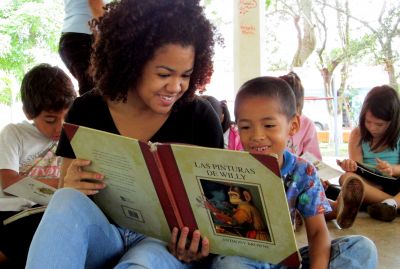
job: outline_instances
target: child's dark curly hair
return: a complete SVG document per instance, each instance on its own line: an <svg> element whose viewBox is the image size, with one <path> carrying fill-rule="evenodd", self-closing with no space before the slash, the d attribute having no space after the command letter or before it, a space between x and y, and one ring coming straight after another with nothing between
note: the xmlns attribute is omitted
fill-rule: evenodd
<svg viewBox="0 0 400 269"><path fill-rule="evenodd" d="M134 89L142 75L145 64L154 57L155 51L166 44L176 44L184 46L193 46L195 50L195 58L193 70L190 81L189 88L178 102L192 98L196 90L202 90L210 80L213 70L214 41L215 28L204 15L203 8L199 4L199 0L120 0L106 5L105 15L97 21L91 23L96 37L91 62L91 67L97 90L101 95L106 96L111 100L126 101L128 91Z"/></svg>

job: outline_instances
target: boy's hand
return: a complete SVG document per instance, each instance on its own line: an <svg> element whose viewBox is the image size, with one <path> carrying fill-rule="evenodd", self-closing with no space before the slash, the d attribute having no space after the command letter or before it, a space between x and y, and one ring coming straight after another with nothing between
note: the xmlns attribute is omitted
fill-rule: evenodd
<svg viewBox="0 0 400 269"><path fill-rule="evenodd" d="M336 161L337 163L344 171L349 172L353 172L357 170L357 163L354 161L350 159L344 159L343 161L337 160Z"/></svg>
<svg viewBox="0 0 400 269"><path fill-rule="evenodd" d="M189 228L187 227L182 228L180 235L178 240L179 229L175 227L172 231L171 238L170 243L169 241L168 247L169 251L178 259L187 263L200 260L201 259L208 256L209 252L209 242L207 238L201 239L200 231L196 229L193 233L192 238L190 244L187 244L188 240ZM199 244L201 240L201 249L199 252Z"/></svg>
<svg viewBox="0 0 400 269"><path fill-rule="evenodd" d="M378 158L376 158L377 166L376 164L376 169L377 169L381 172L386 175L393 176L393 168L389 163Z"/></svg>
<svg viewBox="0 0 400 269"><path fill-rule="evenodd" d="M87 160L78 159L74 159L70 164L65 175L63 179L63 187L68 187L76 189L88 195L92 195L97 193L106 186L102 181L104 177L103 175L95 172L84 171L82 168L83 167L89 166L91 162Z"/></svg>

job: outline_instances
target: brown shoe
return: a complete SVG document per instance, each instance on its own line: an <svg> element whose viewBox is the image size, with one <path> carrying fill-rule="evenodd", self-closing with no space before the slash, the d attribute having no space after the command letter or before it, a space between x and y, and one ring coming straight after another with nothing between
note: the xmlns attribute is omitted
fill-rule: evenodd
<svg viewBox="0 0 400 269"><path fill-rule="evenodd" d="M389 222L393 221L396 217L397 216L397 212L396 207L385 203L376 203L367 207L368 214L369 214L371 218L377 219L383 221Z"/></svg>
<svg viewBox="0 0 400 269"><path fill-rule="evenodd" d="M350 228L353 224L358 213L358 211L363 201L364 197L364 186L362 181L357 177L349 177L345 182L342 187L341 191L338 197L338 203L337 224L343 229Z"/></svg>

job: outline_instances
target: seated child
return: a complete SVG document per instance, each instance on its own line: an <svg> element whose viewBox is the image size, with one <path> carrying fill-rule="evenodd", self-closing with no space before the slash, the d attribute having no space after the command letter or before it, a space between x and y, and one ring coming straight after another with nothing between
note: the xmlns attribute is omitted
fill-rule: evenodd
<svg viewBox="0 0 400 269"><path fill-rule="evenodd" d="M296 209L304 216L309 246L300 249L302 260L302 268L375 268L377 264L377 251L373 242L364 236L351 236L341 237L331 241L329 237L329 233L324 218L324 212L330 211L330 207L315 169L313 165L289 152L286 148L288 138L298 132L300 119L296 112L295 97L287 83L282 79L270 77L260 77L248 81L241 86L235 101L235 117L238 125L240 137L244 149L253 153L264 154L276 154L286 190L287 198L292 220ZM238 256L218 256L214 258L212 268L271 268L270 264L265 264L261 262ZM272 268L284 268L277 265Z"/></svg>
<svg viewBox="0 0 400 269"><path fill-rule="evenodd" d="M0 181L1 185L16 179L21 179L27 176L36 176L58 178L60 174L59 158L54 155L57 142L59 138L63 121L68 109L76 96L72 82L62 69L45 64L41 64L31 69L24 77L21 86L21 97L23 105L23 111L30 122L24 121L20 123L6 125L0 134ZM41 213L28 216L7 225L3 225L3 220L27 208L32 207L34 203L23 198L8 195L3 193L0 187L0 267L5 266L3 262L7 261L7 265L11 268L24 268L30 242L41 218ZM59 182L54 182L55 187Z"/></svg>
<svg viewBox="0 0 400 269"><path fill-rule="evenodd" d="M381 172L390 176L396 177L400 177L400 101L398 93L391 86L383 85L370 90L363 103L359 119L359 126L351 131L349 143L349 159L337 162L346 173L339 180L341 184L345 184L350 180L357 178L362 179L364 186L365 194L363 202L370 205L366 209L372 218L389 222L394 220L400 207L400 189L398 184L393 186L385 186L378 183L369 181L354 174L357 168L357 162L365 163L373 166Z"/></svg>
<svg viewBox="0 0 400 269"><path fill-rule="evenodd" d="M224 134L224 148L234 150L243 150L240 140L237 127L235 123L231 119L227 104L225 100L221 101L217 100L215 97L207 95L201 95L201 99L202 98L206 99L211 105L218 115L221 122L222 127Z"/></svg>
<svg viewBox="0 0 400 269"><path fill-rule="evenodd" d="M278 77L287 82L291 87L295 96L296 102L296 110L300 118L300 127L299 131L295 134L289 137L288 143L287 148L288 146L289 151L298 156L300 156L306 152L313 154L317 159L322 160L322 156L320 151L316 128L312 120L303 114L302 113L304 102L304 89L302 85L301 80L295 72L290 72L286 75Z"/></svg>
<svg viewBox="0 0 400 269"><path fill-rule="evenodd" d="M341 189L337 186L330 183L327 180L321 179L326 195L333 210L329 213L325 215L326 220L336 219L338 225L342 228L349 228L353 224L362 201L363 194L362 189L362 182L356 178L354 178ZM302 114L302 110L304 102L304 89L300 79L297 74L293 72L290 72L286 75L279 77L287 82L291 87L294 93L296 101L296 109L299 116L300 114L300 130L289 138L287 148L294 154L300 156L306 152L313 154L317 159L322 160L316 129L312 120ZM301 225L302 222L296 214L296 226ZM357 190L358 192L353 192L353 190ZM340 191L342 194L339 196Z"/></svg>

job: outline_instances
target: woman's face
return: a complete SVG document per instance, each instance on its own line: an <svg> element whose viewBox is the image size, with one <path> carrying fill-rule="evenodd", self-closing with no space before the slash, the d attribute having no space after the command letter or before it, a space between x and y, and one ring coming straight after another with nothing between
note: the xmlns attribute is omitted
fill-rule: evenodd
<svg viewBox="0 0 400 269"><path fill-rule="evenodd" d="M367 111L365 115L365 125L366 129L370 132L373 138L381 138L385 133L390 123L391 122L387 121L377 118L369 111Z"/></svg>
<svg viewBox="0 0 400 269"><path fill-rule="evenodd" d="M136 97L134 98L139 101L140 108L144 110L150 110L155 113L160 114L168 114L176 101L179 100L188 88L194 64L195 52L193 46L182 47L181 45L173 44L169 44L157 49L154 56L150 61L145 64L142 77L133 93Z"/></svg>

